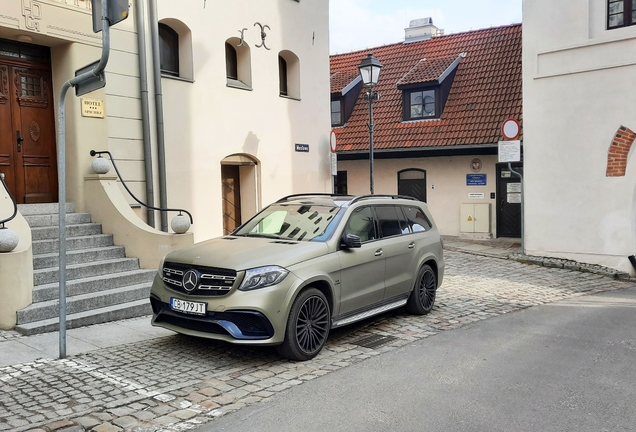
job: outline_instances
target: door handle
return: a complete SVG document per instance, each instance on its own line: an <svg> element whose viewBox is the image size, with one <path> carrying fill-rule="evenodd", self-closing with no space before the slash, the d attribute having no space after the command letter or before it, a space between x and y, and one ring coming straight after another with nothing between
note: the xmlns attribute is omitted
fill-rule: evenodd
<svg viewBox="0 0 636 432"><path fill-rule="evenodd" d="M408 246L409 249L413 249L415 246L415 242L411 242Z"/></svg>
<svg viewBox="0 0 636 432"><path fill-rule="evenodd" d="M16 132L17 138L17 151L20 152L21 152L22 148L22 144L24 140L24 139L21 135L20 131L19 130Z"/></svg>
<svg viewBox="0 0 636 432"><path fill-rule="evenodd" d="M383 250L382 249L378 249L375 253L374 255L377 257L377 256L381 256L383 254Z"/></svg>

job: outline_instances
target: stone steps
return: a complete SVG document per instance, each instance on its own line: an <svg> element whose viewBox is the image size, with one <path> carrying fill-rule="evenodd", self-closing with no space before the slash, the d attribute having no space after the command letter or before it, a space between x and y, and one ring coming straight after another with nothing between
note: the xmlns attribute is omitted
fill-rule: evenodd
<svg viewBox="0 0 636 432"><path fill-rule="evenodd" d="M151 284L157 271L154 270L141 269L137 270L133 270L98 276L91 278L66 281L66 293L67 297L91 293L95 293L113 288L118 288L124 286L135 285L144 283ZM34 287L33 296L33 303L46 301L59 298L59 283L48 283Z"/></svg>
<svg viewBox="0 0 636 432"><path fill-rule="evenodd" d="M100 248L93 248L77 250L73 250L66 253L66 261L67 265L77 264L121 258L125 258L125 251L124 247L116 246L105 246ZM34 256L34 270L43 269L59 266L59 253L46 253L44 254L39 254Z"/></svg>
<svg viewBox="0 0 636 432"><path fill-rule="evenodd" d="M66 248L66 296L67 328L72 328L151 314L148 296L156 270L140 269L138 259L127 257L123 247L114 245L112 235L102 233L101 224L91 222L90 213L74 213L73 204L66 205ZM19 205L19 209L31 227L34 273L33 304L17 312L16 331L28 335L59 330L59 204Z"/></svg>
<svg viewBox="0 0 636 432"><path fill-rule="evenodd" d="M152 310L148 298L136 301L78 313L67 315L66 324L66 329L76 328L90 325L142 316L151 314ZM30 323L18 324L15 329L20 333L26 335L31 335L55 331L59 330L59 317Z"/></svg>

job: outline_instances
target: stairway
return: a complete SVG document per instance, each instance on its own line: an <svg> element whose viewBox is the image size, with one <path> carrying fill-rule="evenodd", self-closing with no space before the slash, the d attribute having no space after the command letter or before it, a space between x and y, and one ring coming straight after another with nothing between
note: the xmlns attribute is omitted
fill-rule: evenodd
<svg viewBox="0 0 636 432"><path fill-rule="evenodd" d="M149 292L156 270L140 269L137 258L126 258L124 247L114 246L112 235L103 234L101 224L91 223L91 215L87 213L73 213L73 203L68 203L66 209L66 249L66 301L67 329L150 314ZM32 233L34 279L33 304L17 312L17 324L15 330L25 335L31 335L59 330L59 205L55 204L27 204L18 206L20 212L30 225Z"/></svg>

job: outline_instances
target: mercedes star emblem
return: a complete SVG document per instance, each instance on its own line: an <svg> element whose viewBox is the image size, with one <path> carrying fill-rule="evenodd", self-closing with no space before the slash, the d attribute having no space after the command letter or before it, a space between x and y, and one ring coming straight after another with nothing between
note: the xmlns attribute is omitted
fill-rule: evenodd
<svg viewBox="0 0 636 432"><path fill-rule="evenodd" d="M185 290L189 292L193 291L196 287L198 283L198 276L196 271L194 270L189 270L184 274L183 281L183 286Z"/></svg>

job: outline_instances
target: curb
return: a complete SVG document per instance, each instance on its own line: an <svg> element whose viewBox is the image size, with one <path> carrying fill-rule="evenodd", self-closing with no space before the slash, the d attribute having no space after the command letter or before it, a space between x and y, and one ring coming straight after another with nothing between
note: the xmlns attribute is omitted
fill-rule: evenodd
<svg viewBox="0 0 636 432"><path fill-rule="evenodd" d="M444 246L444 250L452 251L475 255L502 259L513 260L525 264L541 266L549 268L554 268L595 274L619 280L636 282L636 277L632 277L629 273L619 271L615 269L593 264L579 262L570 260L547 257L525 255L515 251L511 251L508 255L493 254L483 251L476 252L450 246Z"/></svg>

